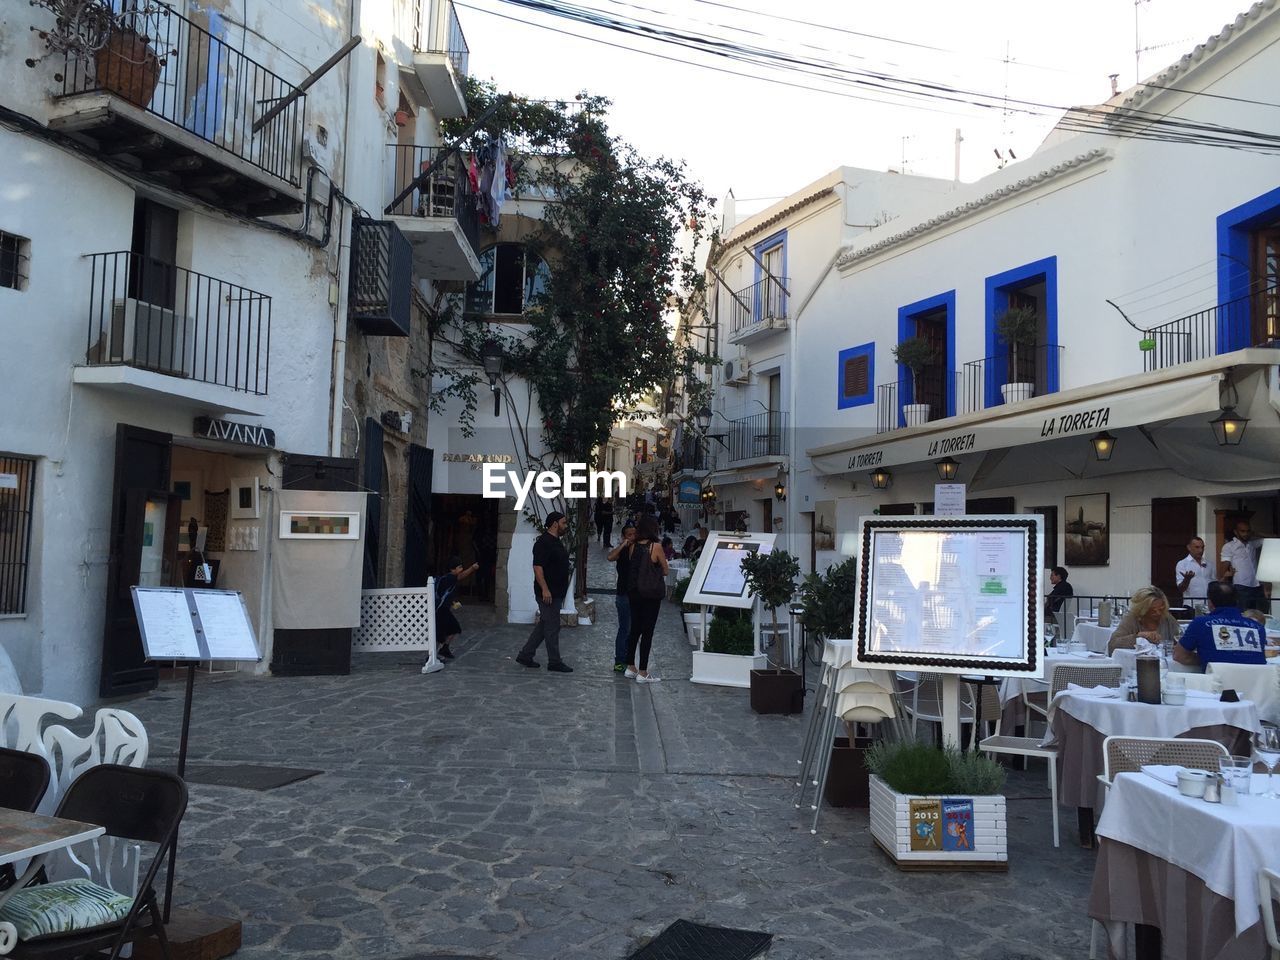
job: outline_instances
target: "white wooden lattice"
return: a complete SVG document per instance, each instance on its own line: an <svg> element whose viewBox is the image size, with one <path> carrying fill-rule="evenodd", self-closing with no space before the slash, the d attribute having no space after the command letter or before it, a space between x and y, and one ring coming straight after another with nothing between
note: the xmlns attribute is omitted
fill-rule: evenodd
<svg viewBox="0 0 1280 960"><path fill-rule="evenodd" d="M361 626L353 633L352 652L425 651L429 649L428 631L430 618L432 587L366 590L362 592Z"/></svg>

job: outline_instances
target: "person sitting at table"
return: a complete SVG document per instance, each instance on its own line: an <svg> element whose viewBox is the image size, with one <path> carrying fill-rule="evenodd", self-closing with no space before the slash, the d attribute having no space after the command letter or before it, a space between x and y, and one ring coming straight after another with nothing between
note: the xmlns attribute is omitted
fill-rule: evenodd
<svg viewBox="0 0 1280 960"><path fill-rule="evenodd" d="M1255 609L1250 609L1242 612L1243 617L1254 621L1265 628L1267 617L1265 613Z"/></svg>
<svg viewBox="0 0 1280 960"><path fill-rule="evenodd" d="M1145 586L1137 590L1130 599L1128 610L1120 621L1108 643L1108 655L1119 649L1133 649L1140 638L1155 644L1172 644L1177 640L1179 633L1178 621L1168 612L1169 603L1164 592L1155 586Z"/></svg>
<svg viewBox="0 0 1280 960"><path fill-rule="evenodd" d="M1177 663L1202 669L1213 662L1265 665L1265 636L1258 624L1240 613L1237 607L1237 595L1233 586L1223 582L1213 582L1208 589L1208 605L1211 613L1192 619L1172 652Z"/></svg>
<svg viewBox="0 0 1280 960"><path fill-rule="evenodd" d="M1067 598L1074 596L1072 585L1068 582L1069 572L1064 566L1054 566L1050 572L1050 581L1053 586L1051 592L1045 597L1044 606L1046 619L1056 619L1055 615L1061 611Z"/></svg>

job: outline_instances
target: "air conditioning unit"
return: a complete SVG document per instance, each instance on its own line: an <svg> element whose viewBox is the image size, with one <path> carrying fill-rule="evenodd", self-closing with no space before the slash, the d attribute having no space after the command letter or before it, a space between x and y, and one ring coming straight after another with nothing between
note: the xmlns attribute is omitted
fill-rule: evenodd
<svg viewBox="0 0 1280 960"><path fill-rule="evenodd" d="M729 385L741 386L749 383L750 371L750 360L741 355L739 357L726 361L724 368L724 384Z"/></svg>
<svg viewBox="0 0 1280 960"><path fill-rule="evenodd" d="M101 342L90 351L92 361L103 363L122 363L174 376L189 377L194 375L195 331L174 310L131 298L113 300L110 330L104 332L106 342Z"/></svg>

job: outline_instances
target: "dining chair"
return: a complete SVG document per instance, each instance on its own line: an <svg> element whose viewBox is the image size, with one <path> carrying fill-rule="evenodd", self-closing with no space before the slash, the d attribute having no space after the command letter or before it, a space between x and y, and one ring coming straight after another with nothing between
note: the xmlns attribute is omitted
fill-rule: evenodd
<svg viewBox="0 0 1280 960"><path fill-rule="evenodd" d="M1277 927L1275 915L1274 901L1280 898L1280 873L1263 867L1259 872L1258 878L1259 890L1259 902L1263 918L1263 925L1266 941L1270 948L1269 954L1270 960L1280 960L1280 931Z"/></svg>
<svg viewBox="0 0 1280 960"><path fill-rule="evenodd" d="M1176 765L1216 773L1219 769L1218 760L1231 757L1226 747L1216 741L1204 739L1109 736L1103 740L1104 771L1102 775L1102 783L1109 788L1116 774L1123 772L1140 772L1143 765Z"/></svg>
<svg viewBox="0 0 1280 960"><path fill-rule="evenodd" d="M30 752L8 748L0 747L0 807L27 812L34 812L48 787L51 777L49 765L43 757Z"/></svg>
<svg viewBox="0 0 1280 960"><path fill-rule="evenodd" d="M1037 758L1046 760L1048 784L1050 792L1053 844L1056 849L1060 845L1057 774L1056 763L1058 752L1056 747L1043 745L1040 737L1030 736L1006 736L998 733L982 740L978 745L978 749L988 754L1001 754L1026 758Z"/></svg>
<svg viewBox="0 0 1280 960"><path fill-rule="evenodd" d="M917 726L919 721L941 725L943 721L942 710L942 676L938 674L918 673L914 681L895 673L898 702L902 710L911 720L911 735L917 737ZM960 724L973 723L975 714L973 697L968 685L961 683L960 688Z"/></svg>
<svg viewBox="0 0 1280 960"><path fill-rule="evenodd" d="M57 808L56 817L104 826L104 836L75 846L82 877L23 888L0 907L0 920L16 925L19 942L8 956L13 960L70 960L110 950L108 960L116 960L125 946L146 937L155 937L166 960L171 956L155 889L155 880L187 806L187 789L182 779L170 773L103 763L87 770L74 781ZM118 892L112 884L115 849L134 843L152 844L151 861L134 896ZM46 908L53 902L60 906L56 912Z"/></svg>
<svg viewBox="0 0 1280 960"><path fill-rule="evenodd" d="M1058 693L1068 689L1069 683L1086 688L1101 686L1116 688L1120 687L1123 669L1117 665L1058 664L1053 671L1050 683L1049 698L1050 705Z"/></svg>

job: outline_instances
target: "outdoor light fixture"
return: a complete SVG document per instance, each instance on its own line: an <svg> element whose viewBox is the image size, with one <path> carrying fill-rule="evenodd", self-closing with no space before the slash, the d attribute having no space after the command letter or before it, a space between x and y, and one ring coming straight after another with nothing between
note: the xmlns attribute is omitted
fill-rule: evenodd
<svg viewBox="0 0 1280 960"><path fill-rule="evenodd" d="M1095 459L1101 462L1105 462L1111 459L1114 449L1116 438L1107 431L1103 431L1091 438L1090 442L1093 448Z"/></svg>
<svg viewBox="0 0 1280 960"><path fill-rule="evenodd" d="M1225 406L1220 412L1219 416L1209 423L1214 432L1218 446L1232 446L1240 444L1249 419L1236 413L1234 406Z"/></svg>
<svg viewBox="0 0 1280 960"><path fill-rule="evenodd" d="M709 428L712 417L712 412L709 407L704 406L695 413L695 421L699 432L705 434Z"/></svg>
<svg viewBox="0 0 1280 960"><path fill-rule="evenodd" d="M786 488L784 483L780 480L774 485L774 495L776 500L785 501L786 497Z"/></svg>
<svg viewBox="0 0 1280 960"><path fill-rule="evenodd" d="M481 350L481 357L485 373L488 377L491 389L494 395L494 417L500 416L500 388L499 379L502 373L504 361L503 349L498 341L491 339L486 339L483 344Z"/></svg>
<svg viewBox="0 0 1280 960"><path fill-rule="evenodd" d="M947 482L954 480L957 475L959 463L951 457L947 457L934 463L940 480Z"/></svg>
<svg viewBox="0 0 1280 960"><path fill-rule="evenodd" d="M892 475L887 469L879 468L870 474L870 477L873 488L880 490L889 488L892 482Z"/></svg>

